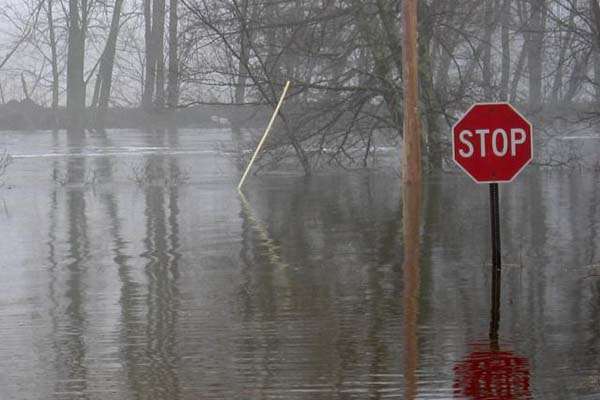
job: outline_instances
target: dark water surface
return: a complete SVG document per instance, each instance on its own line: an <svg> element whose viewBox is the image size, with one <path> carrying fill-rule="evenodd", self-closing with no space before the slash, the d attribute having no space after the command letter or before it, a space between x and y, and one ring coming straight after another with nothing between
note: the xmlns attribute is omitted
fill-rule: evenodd
<svg viewBox="0 0 600 400"><path fill-rule="evenodd" d="M478 186L459 173L428 178L420 199L422 219L411 203L403 204L399 178L393 170L328 174L307 179L288 173L248 178L245 199L235 191L240 174L234 160L220 152L231 144L229 131L183 130L177 136L128 131L89 135L85 140L68 142L65 133L0 133L0 146L15 156L0 196L0 399L440 399L463 398L500 399L600 399L600 174L591 172L535 172L532 168L509 185L501 185L503 279L499 343L489 342L491 277L487 186Z"/></svg>

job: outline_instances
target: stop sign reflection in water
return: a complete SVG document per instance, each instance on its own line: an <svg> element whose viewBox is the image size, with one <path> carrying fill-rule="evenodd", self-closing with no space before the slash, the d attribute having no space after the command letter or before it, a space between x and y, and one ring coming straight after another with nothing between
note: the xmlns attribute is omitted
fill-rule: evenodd
<svg viewBox="0 0 600 400"><path fill-rule="evenodd" d="M533 155L532 132L532 125L508 103L480 103L472 106L453 127L453 157L455 162L470 176L478 183L509 182L531 161Z"/></svg>
<svg viewBox="0 0 600 400"><path fill-rule="evenodd" d="M506 351L495 349L490 349L489 345L477 345L471 353L454 367L454 397L478 400L514 400L531 399L529 365L527 359L519 356L510 351Z"/></svg>

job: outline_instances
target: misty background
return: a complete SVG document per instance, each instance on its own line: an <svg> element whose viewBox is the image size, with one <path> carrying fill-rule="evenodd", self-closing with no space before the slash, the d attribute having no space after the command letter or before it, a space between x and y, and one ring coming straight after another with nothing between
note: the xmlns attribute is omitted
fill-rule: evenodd
<svg viewBox="0 0 600 400"><path fill-rule="evenodd" d="M80 135L84 128L155 126L166 121L181 125L228 126L237 131L265 126L287 79L293 84L281 116L278 133L268 149L287 148L307 174L321 165L368 166L374 147L398 143L403 128L402 31L400 1L382 0L363 1L353 0L144 0L3 0L0 6L1 47L0 54L0 129L68 128ZM480 101L510 101L541 129L559 122L568 122L559 129L561 136L598 121L600 98L600 9L597 0L536 0L419 1L418 53L423 152L428 167L441 168L448 149L450 127L470 104ZM538 160L541 164L562 164L564 155Z"/></svg>

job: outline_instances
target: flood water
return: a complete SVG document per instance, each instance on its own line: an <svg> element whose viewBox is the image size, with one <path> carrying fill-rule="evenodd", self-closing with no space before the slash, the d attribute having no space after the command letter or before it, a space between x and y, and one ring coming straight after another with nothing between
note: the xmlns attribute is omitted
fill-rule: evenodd
<svg viewBox="0 0 600 400"><path fill-rule="evenodd" d="M600 173L568 170L537 171L532 167L510 184L500 186L503 271L499 342L489 341L491 276L488 190L458 172L428 177L417 208L403 203L398 174L392 168L324 174L307 179L290 172L248 177L244 198L235 191L240 174L234 159L221 151L232 144L229 130L180 130L178 135L135 131L111 131L70 142L64 132L0 132L0 146L15 156L0 191L0 399L454 399L600 399Z"/></svg>

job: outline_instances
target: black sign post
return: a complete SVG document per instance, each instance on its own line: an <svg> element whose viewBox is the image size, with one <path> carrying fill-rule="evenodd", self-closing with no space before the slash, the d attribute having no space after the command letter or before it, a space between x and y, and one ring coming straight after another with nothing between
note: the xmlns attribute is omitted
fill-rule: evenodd
<svg viewBox="0 0 600 400"><path fill-rule="evenodd" d="M490 193L491 230L492 248L492 276L491 305L490 340L497 340L498 336L500 313L501 281L501 243L500 236L499 213L499 202L498 183L489 183Z"/></svg>

